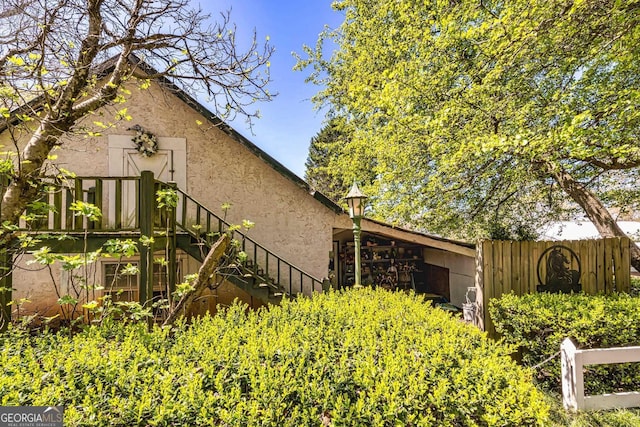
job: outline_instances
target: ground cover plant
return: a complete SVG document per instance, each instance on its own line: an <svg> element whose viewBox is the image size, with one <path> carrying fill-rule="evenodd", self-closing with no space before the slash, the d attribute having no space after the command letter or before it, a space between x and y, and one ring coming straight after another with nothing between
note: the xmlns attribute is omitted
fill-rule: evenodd
<svg viewBox="0 0 640 427"><path fill-rule="evenodd" d="M1 337L0 364L4 369L0 381L0 405L65 405L65 425L253 425L276 426L346 425L461 426L508 426L545 425L549 407L531 381L529 371L516 365L509 356L511 349L487 339L484 334L414 297L400 293L364 289L347 292L332 292L252 312L237 304L214 316L149 331L142 324L125 326L107 321L100 327L93 326L76 335L50 334L31 336L13 329Z"/></svg>
<svg viewBox="0 0 640 427"><path fill-rule="evenodd" d="M622 294L592 296L581 294L555 294L542 293L519 296L507 294L498 299L492 300L489 310L497 331L507 343L518 347L522 364L526 366L538 366L536 378L543 387L557 393L561 393L561 368L559 352L561 342L567 337L574 339L579 348L600 348L634 346L640 345L640 297ZM585 394L591 395L615 392L640 390L640 364L636 363L609 365L586 365L585 370Z"/></svg>
<svg viewBox="0 0 640 427"><path fill-rule="evenodd" d="M574 412L565 410L562 405L562 397L556 393L550 392L545 392L545 398L551 408L549 427L618 427L635 427L640 425L640 409L618 409L595 411L584 411Z"/></svg>

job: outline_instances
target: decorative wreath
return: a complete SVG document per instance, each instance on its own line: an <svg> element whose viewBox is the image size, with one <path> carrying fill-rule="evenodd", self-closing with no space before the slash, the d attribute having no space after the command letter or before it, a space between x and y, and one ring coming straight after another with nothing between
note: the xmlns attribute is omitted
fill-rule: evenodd
<svg viewBox="0 0 640 427"><path fill-rule="evenodd" d="M158 141L156 136L150 132L145 130L141 126L137 125L129 129L137 131L136 135L132 139L132 140L136 147L136 150L144 157L150 157L157 152L158 148Z"/></svg>

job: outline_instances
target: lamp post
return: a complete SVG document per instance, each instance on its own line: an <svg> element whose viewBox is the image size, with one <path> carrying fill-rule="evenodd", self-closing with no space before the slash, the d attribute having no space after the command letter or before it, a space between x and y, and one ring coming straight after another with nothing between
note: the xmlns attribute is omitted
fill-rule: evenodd
<svg viewBox="0 0 640 427"><path fill-rule="evenodd" d="M353 221L353 229L355 252L355 283L354 287L361 287L361 238L360 240L361 232L361 220L364 215L365 202L367 197L358 187L354 180L354 184L345 198L349 207L349 213L350 217Z"/></svg>

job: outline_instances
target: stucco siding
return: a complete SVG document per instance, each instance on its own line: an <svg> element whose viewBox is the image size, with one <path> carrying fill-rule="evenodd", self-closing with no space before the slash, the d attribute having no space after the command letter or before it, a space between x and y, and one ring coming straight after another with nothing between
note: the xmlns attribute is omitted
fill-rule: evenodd
<svg viewBox="0 0 640 427"><path fill-rule="evenodd" d="M81 176L107 176L109 172L109 136L133 136L135 132L127 130L136 123L160 138L182 138L186 140L186 167L186 192L214 213L223 216L221 205L229 202L232 206L227 215L228 222L238 224L247 219L256 223L249 235L264 247L320 280L327 275L329 252L332 248L332 236L335 214L310 195L306 189L274 169L269 163L260 158L241 143L233 139L176 96L154 84L147 90L141 90L132 82L127 85L130 92L126 103L104 108L81 121L76 129L86 128L101 132L101 136L87 136L82 131L65 136L61 147L53 152L55 156L54 164ZM28 274L16 271L14 279L18 289L14 296L34 295L50 303L56 300L48 275ZM216 298L225 305L238 296L247 299L241 290L235 293L225 287L218 292ZM132 120L114 121L115 112L125 107ZM112 122L114 126L100 130L93 124L98 121L107 124ZM4 137L5 147L13 145ZM43 293L49 288L48 296Z"/></svg>
<svg viewBox="0 0 640 427"><path fill-rule="evenodd" d="M134 85L130 86L131 96L119 108L125 108L133 120L117 122L115 127L103 131L103 136L94 138L71 137L58 152L56 163L80 175L108 175L108 135L135 135L126 129L137 123L158 137L185 138L187 142L187 156L186 167L187 185L186 192L216 214L222 216L221 204L228 203L232 205L227 217L228 222L240 224L244 218L252 221L257 225L248 233L252 238L270 250L317 278L323 278L327 273L328 256L331 246L334 214L294 182L288 179L227 134L214 126L180 99L152 84L148 90L140 90ZM113 112L111 108L85 120L87 126L98 118L106 123Z"/></svg>

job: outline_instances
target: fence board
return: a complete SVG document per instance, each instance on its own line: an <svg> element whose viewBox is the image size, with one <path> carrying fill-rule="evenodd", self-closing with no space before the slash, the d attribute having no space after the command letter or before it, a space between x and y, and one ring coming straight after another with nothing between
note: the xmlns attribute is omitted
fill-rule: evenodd
<svg viewBox="0 0 640 427"><path fill-rule="evenodd" d="M612 265L613 263L613 243L611 239L606 239L604 242L604 257L605 281L605 292L609 292L613 291L614 287L614 282L613 278L614 270Z"/></svg>
<svg viewBox="0 0 640 427"><path fill-rule="evenodd" d="M583 277L585 278L583 282L583 286L585 286L585 292L591 293L595 293L597 289L597 275L595 269L591 267L596 266L596 246L588 241L584 241L587 246L587 256L583 262Z"/></svg>
<svg viewBox="0 0 640 427"><path fill-rule="evenodd" d="M631 268L630 261L630 246L631 242L629 238L626 237L621 239L621 250L620 287L619 291L624 292L630 292L630 275L626 274L626 272L629 272Z"/></svg>
<svg viewBox="0 0 640 427"><path fill-rule="evenodd" d="M492 273L492 242L487 240L482 242L483 258L483 269L482 273L483 277L483 299L482 304L484 324L485 330L492 334L494 333L493 327L493 323L490 321L488 313L488 301L495 297L493 292Z"/></svg>
<svg viewBox="0 0 640 427"><path fill-rule="evenodd" d="M512 276L511 285L514 292L518 295L522 295L522 269L520 266L520 254L521 246L512 242L511 247L511 256L509 260L511 263L511 278Z"/></svg>
<svg viewBox="0 0 640 427"><path fill-rule="evenodd" d="M502 241L502 255L503 264L502 285L501 290L502 294L507 293L511 290L514 290L517 294L517 292L514 274L516 272L512 268L512 257L511 259L512 251L511 242L507 241Z"/></svg>
<svg viewBox="0 0 640 427"><path fill-rule="evenodd" d="M617 239L619 240L613 242L615 246L612 251L613 259L613 281L614 285L613 290L618 291L620 290L622 280L621 267L622 262L621 261L622 256L621 251L622 243L621 239Z"/></svg>
<svg viewBox="0 0 640 427"><path fill-rule="evenodd" d="M605 292L605 277L604 254L604 240L597 240L596 243L596 292Z"/></svg>
<svg viewBox="0 0 640 427"><path fill-rule="evenodd" d="M531 251L530 262L530 275L529 273L530 281L530 292L532 293L537 292L538 278L538 264L537 264L540 251L539 248L539 242L531 242L530 251Z"/></svg>
<svg viewBox="0 0 640 427"><path fill-rule="evenodd" d="M502 242L498 241L494 242L493 249L493 265L494 281L493 286L494 290L493 293L494 297L498 298L502 295L503 273L502 255L503 249Z"/></svg>
<svg viewBox="0 0 640 427"><path fill-rule="evenodd" d="M520 269L519 273L520 279L520 295L528 293L530 288L529 283L529 276L528 271L530 267L530 260L528 255L529 251L529 241L524 241L519 245L515 245L520 249L517 255L521 261L520 262Z"/></svg>

